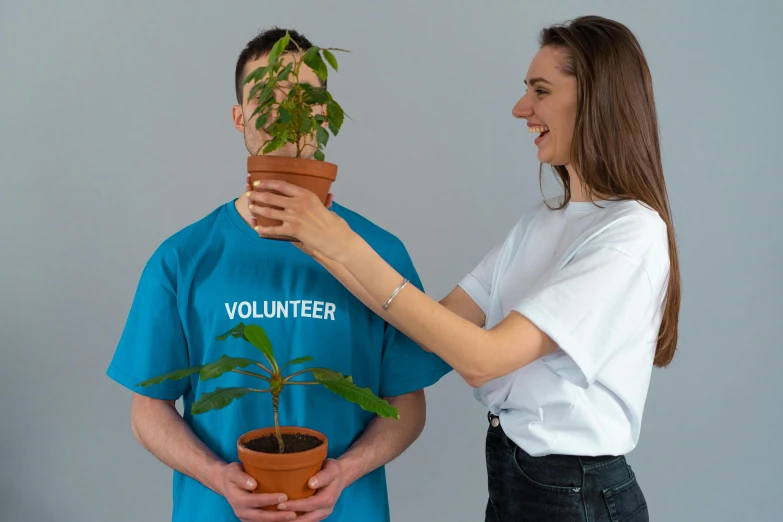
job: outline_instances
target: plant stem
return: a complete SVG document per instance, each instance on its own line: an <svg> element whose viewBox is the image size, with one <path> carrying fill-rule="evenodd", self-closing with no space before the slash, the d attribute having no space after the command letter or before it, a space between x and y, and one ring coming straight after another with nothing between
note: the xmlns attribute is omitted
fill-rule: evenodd
<svg viewBox="0 0 783 522"><path fill-rule="evenodd" d="M234 369L230 371L237 373L254 377L259 378L269 383L271 383L271 379L268 378L264 376L253 372L236 369Z"/></svg>
<svg viewBox="0 0 783 522"><path fill-rule="evenodd" d="M288 382L285 384L290 385L315 385L320 384L322 383L316 382L309 382L297 381L295 382Z"/></svg>
<svg viewBox="0 0 783 522"><path fill-rule="evenodd" d="M279 453L283 454L284 450L284 443L280 431L278 412L279 400L279 393L273 393L273 403L274 419L275 435L278 442L279 449Z"/></svg>
<svg viewBox="0 0 783 522"><path fill-rule="evenodd" d="M292 379L292 378L307 372L311 370L309 369L306 369L299 371L289 375L289 376L282 380L287 383Z"/></svg>
<svg viewBox="0 0 783 522"><path fill-rule="evenodd" d="M255 364L264 370L271 375L273 375L273 372L268 368L266 366L259 362L255 362Z"/></svg>
<svg viewBox="0 0 783 522"><path fill-rule="evenodd" d="M293 85L296 91L297 99L297 106L301 107L302 98L301 94L302 90L299 81L299 70L301 66L301 61L294 57L295 64L294 71L296 81ZM296 158L301 158L302 150L300 144L301 138L299 130L301 127L301 114L300 117L295 120L296 131L295 132L295 142L297 150ZM300 57L302 53L298 53Z"/></svg>

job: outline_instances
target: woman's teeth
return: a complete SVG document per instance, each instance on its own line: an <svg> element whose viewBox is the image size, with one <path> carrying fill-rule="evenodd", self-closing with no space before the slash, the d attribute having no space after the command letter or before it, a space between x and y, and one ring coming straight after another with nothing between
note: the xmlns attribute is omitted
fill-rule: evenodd
<svg viewBox="0 0 783 522"><path fill-rule="evenodd" d="M529 131L529 133L541 133L548 132L549 128L546 126L535 126L531 127L528 127Z"/></svg>

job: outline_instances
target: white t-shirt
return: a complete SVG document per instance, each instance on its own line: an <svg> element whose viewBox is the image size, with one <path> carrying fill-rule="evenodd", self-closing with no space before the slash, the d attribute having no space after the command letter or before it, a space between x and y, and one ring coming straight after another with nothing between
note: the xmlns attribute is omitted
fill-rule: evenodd
<svg viewBox="0 0 783 522"><path fill-rule="evenodd" d="M667 226L657 213L637 201L602 201L600 209L590 202L571 202L564 210L552 211L543 202L524 214L503 243L495 248L459 284L486 314L486 330L493 327L513 311L520 312L554 340L560 349L526 366L475 389L475 397L500 419L503 429L512 440L531 455L564 454L587 456L627 454L637 445L668 282L669 268ZM554 199L548 205L557 206Z"/></svg>

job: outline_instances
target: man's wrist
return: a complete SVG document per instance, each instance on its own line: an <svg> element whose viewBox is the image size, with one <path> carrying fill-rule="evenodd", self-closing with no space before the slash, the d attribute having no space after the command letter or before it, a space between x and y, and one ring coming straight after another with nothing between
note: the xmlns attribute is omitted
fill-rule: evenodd
<svg viewBox="0 0 783 522"><path fill-rule="evenodd" d="M205 471L205 479L206 481L205 486L224 497L225 495L223 480L225 469L228 464L220 460L213 460L207 467Z"/></svg>
<svg viewBox="0 0 783 522"><path fill-rule="evenodd" d="M362 477L365 473L358 459L350 453L347 453L336 459L337 463L340 467L343 480L343 487L346 488Z"/></svg>

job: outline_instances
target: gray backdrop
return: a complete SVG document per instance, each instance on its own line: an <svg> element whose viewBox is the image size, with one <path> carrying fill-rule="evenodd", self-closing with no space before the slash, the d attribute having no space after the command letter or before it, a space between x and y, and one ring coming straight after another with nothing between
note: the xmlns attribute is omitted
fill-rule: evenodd
<svg viewBox="0 0 783 522"><path fill-rule="evenodd" d="M45 2L4 0L0 5L0 263L0 387L0 520L11 522L122 522L169 519L171 472L135 443L129 425L130 394L104 376L145 260L163 239L243 190L246 154L241 136L232 126L233 68L240 49L258 30L273 25L297 27L319 45L349 48L354 54L340 56L341 72L330 79L334 94L352 117L327 149L327 158L339 164L336 198L398 235L407 244L429 293L439 299L508 231L524 208L540 199L535 148L523 124L509 114L524 89L522 84L541 26L582 14L602 14L624 22L640 37L655 80L666 174L679 238L684 292L679 353L670 369L654 371L640 444L630 456L656 521L779 521L780 403L781 231L777 222L782 185L778 163L783 113L780 97L781 4L700 1L480 2L301 2L141 2L93 1ZM482 521L486 492L483 452L485 412L454 373L428 391L428 426L420 440L388 468L393 521Z"/></svg>

